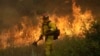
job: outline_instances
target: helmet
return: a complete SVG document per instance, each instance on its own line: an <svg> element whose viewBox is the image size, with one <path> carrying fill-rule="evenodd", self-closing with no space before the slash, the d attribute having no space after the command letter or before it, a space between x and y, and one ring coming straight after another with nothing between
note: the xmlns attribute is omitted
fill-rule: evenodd
<svg viewBox="0 0 100 56"><path fill-rule="evenodd" d="M43 16L43 20L49 20L49 16Z"/></svg>

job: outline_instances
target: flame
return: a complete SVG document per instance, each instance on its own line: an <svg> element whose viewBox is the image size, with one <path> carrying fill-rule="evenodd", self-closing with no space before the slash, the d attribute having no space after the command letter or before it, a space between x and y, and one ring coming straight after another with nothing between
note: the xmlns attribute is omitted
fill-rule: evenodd
<svg viewBox="0 0 100 56"><path fill-rule="evenodd" d="M10 46L11 47L17 47L25 45L28 45L32 43L32 42L37 40L38 39L37 36L38 38L40 33L40 29L39 25L34 26L32 25L32 21L28 20L28 18L26 17L22 17L24 18L22 22L20 23L21 25L21 27L17 26L19 25L16 25L10 29L8 30L6 30L0 34L0 41L1 39L0 46L1 44L0 48L1 47L5 48Z"/></svg>
<svg viewBox="0 0 100 56"><path fill-rule="evenodd" d="M93 22L94 22L93 16L91 10L87 10L83 13L81 12L81 8L76 6L76 4L75 0L71 0L73 1L73 6L72 7L73 11L73 15L75 19L73 23L73 29L76 35L81 35L85 32L83 31L88 31L91 27Z"/></svg>
<svg viewBox="0 0 100 56"><path fill-rule="evenodd" d="M69 15L64 16L60 16L60 17L54 14L50 16L52 18L50 20L55 23L56 23L56 24L60 30L61 32L61 37L63 35L74 36L78 36L85 37L84 33L86 32L84 31L87 31L91 28L92 24L94 21L94 20L91 10L86 10L83 14L80 7L81 6L76 6L76 4L75 0L72 0L72 8L73 14L72 12L74 19L69 17ZM72 23L71 21L70 23L69 19L73 19Z"/></svg>
<svg viewBox="0 0 100 56"><path fill-rule="evenodd" d="M54 13L55 14L50 15L50 20L55 23L56 23L56 24L58 28L59 30L60 28L60 36L58 37L62 38L62 37L67 35L67 36L71 37L69 36L79 36L84 37L84 35L85 37L84 32L89 30L91 28L92 24L94 21L93 16L91 10L87 10L83 13L82 14L80 6L76 6L76 4L75 0L72 0L72 7L73 13L72 13L74 18L71 23L69 20L70 19L71 19L69 15L63 16L58 16ZM21 18L23 18L23 19L20 24L20 26L18 25L14 25L16 26L9 28L11 29L7 29L3 31L2 32L0 35L0 48L15 47L17 47L25 45L29 45L33 43L34 41L38 40L38 38L41 33L41 26L40 28L41 24L41 20L38 20L38 24L34 26L31 20L27 19L29 18L25 16Z"/></svg>
<svg viewBox="0 0 100 56"><path fill-rule="evenodd" d="M56 15L52 15L50 20L55 23L57 24L55 25L59 28L57 29L60 29L60 33L62 33L59 35L63 36L64 35L68 35L72 36L72 29L70 28L72 28L71 24L68 19L70 19L69 16L67 16L57 17Z"/></svg>

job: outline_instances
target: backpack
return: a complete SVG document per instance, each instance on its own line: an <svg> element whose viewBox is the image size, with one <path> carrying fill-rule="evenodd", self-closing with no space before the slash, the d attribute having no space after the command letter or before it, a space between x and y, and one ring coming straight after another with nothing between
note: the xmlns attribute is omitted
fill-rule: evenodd
<svg viewBox="0 0 100 56"><path fill-rule="evenodd" d="M60 31L57 27L56 29L53 34L54 34L54 40L58 39L59 34L60 36Z"/></svg>

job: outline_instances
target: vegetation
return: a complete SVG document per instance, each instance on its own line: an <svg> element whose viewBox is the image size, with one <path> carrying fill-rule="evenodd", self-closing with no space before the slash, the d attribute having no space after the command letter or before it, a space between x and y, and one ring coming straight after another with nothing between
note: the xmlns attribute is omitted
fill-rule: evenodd
<svg viewBox="0 0 100 56"><path fill-rule="evenodd" d="M98 23L98 21L96 24L95 22L90 30L91 31L93 32L88 32L88 31L84 34L86 34L86 38L82 39L73 37L71 39L67 38L66 38L63 40L58 40L54 42L56 43L53 43L53 47L52 56L100 56L100 25ZM40 51L40 50L43 51L41 46L36 48L36 47L31 46L27 46L25 47L11 48L6 49L4 50L0 50L0 56L33 56L31 55L32 53L32 47L37 53L38 54L42 53ZM41 56L44 54L39 55Z"/></svg>

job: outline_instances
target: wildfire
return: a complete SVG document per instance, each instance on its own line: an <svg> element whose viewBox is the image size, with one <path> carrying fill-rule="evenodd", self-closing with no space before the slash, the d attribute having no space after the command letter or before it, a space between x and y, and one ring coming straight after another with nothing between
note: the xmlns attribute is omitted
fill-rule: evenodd
<svg viewBox="0 0 100 56"><path fill-rule="evenodd" d="M10 29L9 30L5 30L5 31L1 33L0 38L1 41L0 44L1 49L3 46L3 48L10 47L17 47L25 45L29 45L30 44L38 39L37 36L38 38L40 33L40 29L39 25L35 26L32 25L32 21L28 20L28 18L27 17L23 17L23 21L19 24L21 24L20 28L18 25L16 25Z"/></svg>
<svg viewBox="0 0 100 56"><path fill-rule="evenodd" d="M75 0L73 0L72 11L73 9L73 16L74 18L72 22L69 21L69 19L72 19L68 16L70 15L62 16L59 17L55 14L50 15L50 20L55 23L56 23L57 27L59 28L61 33L60 36L61 37L65 35L72 36L79 36L83 37L84 36L84 32L89 30L90 29L92 24L94 21L93 16L91 10L87 10L83 13L82 14L81 9L78 5L77 7L76 4ZM20 23L21 27L19 25L15 25L15 26L8 30L4 30L0 35L0 48L15 47L26 45L28 45L32 43L37 40L40 34L41 34L41 30L40 25L41 27L41 21L39 20L38 19L39 23L40 24L33 26L35 25L33 25L31 20L27 20L29 19L26 17L22 17L25 19Z"/></svg>
<svg viewBox="0 0 100 56"><path fill-rule="evenodd" d="M93 16L91 10L86 10L83 14L80 7L78 6L76 6L76 4L75 0L72 0L72 5L73 15L74 19L72 21L74 22L70 22L69 19L71 19L69 16L69 15L58 17L58 16L54 14L50 16L51 18L51 22L52 20L55 24L56 22L56 24L60 30L61 32L61 37L63 35L74 36L78 36L85 37L84 33L86 32L84 31L87 31L91 28L92 24L94 21Z"/></svg>

